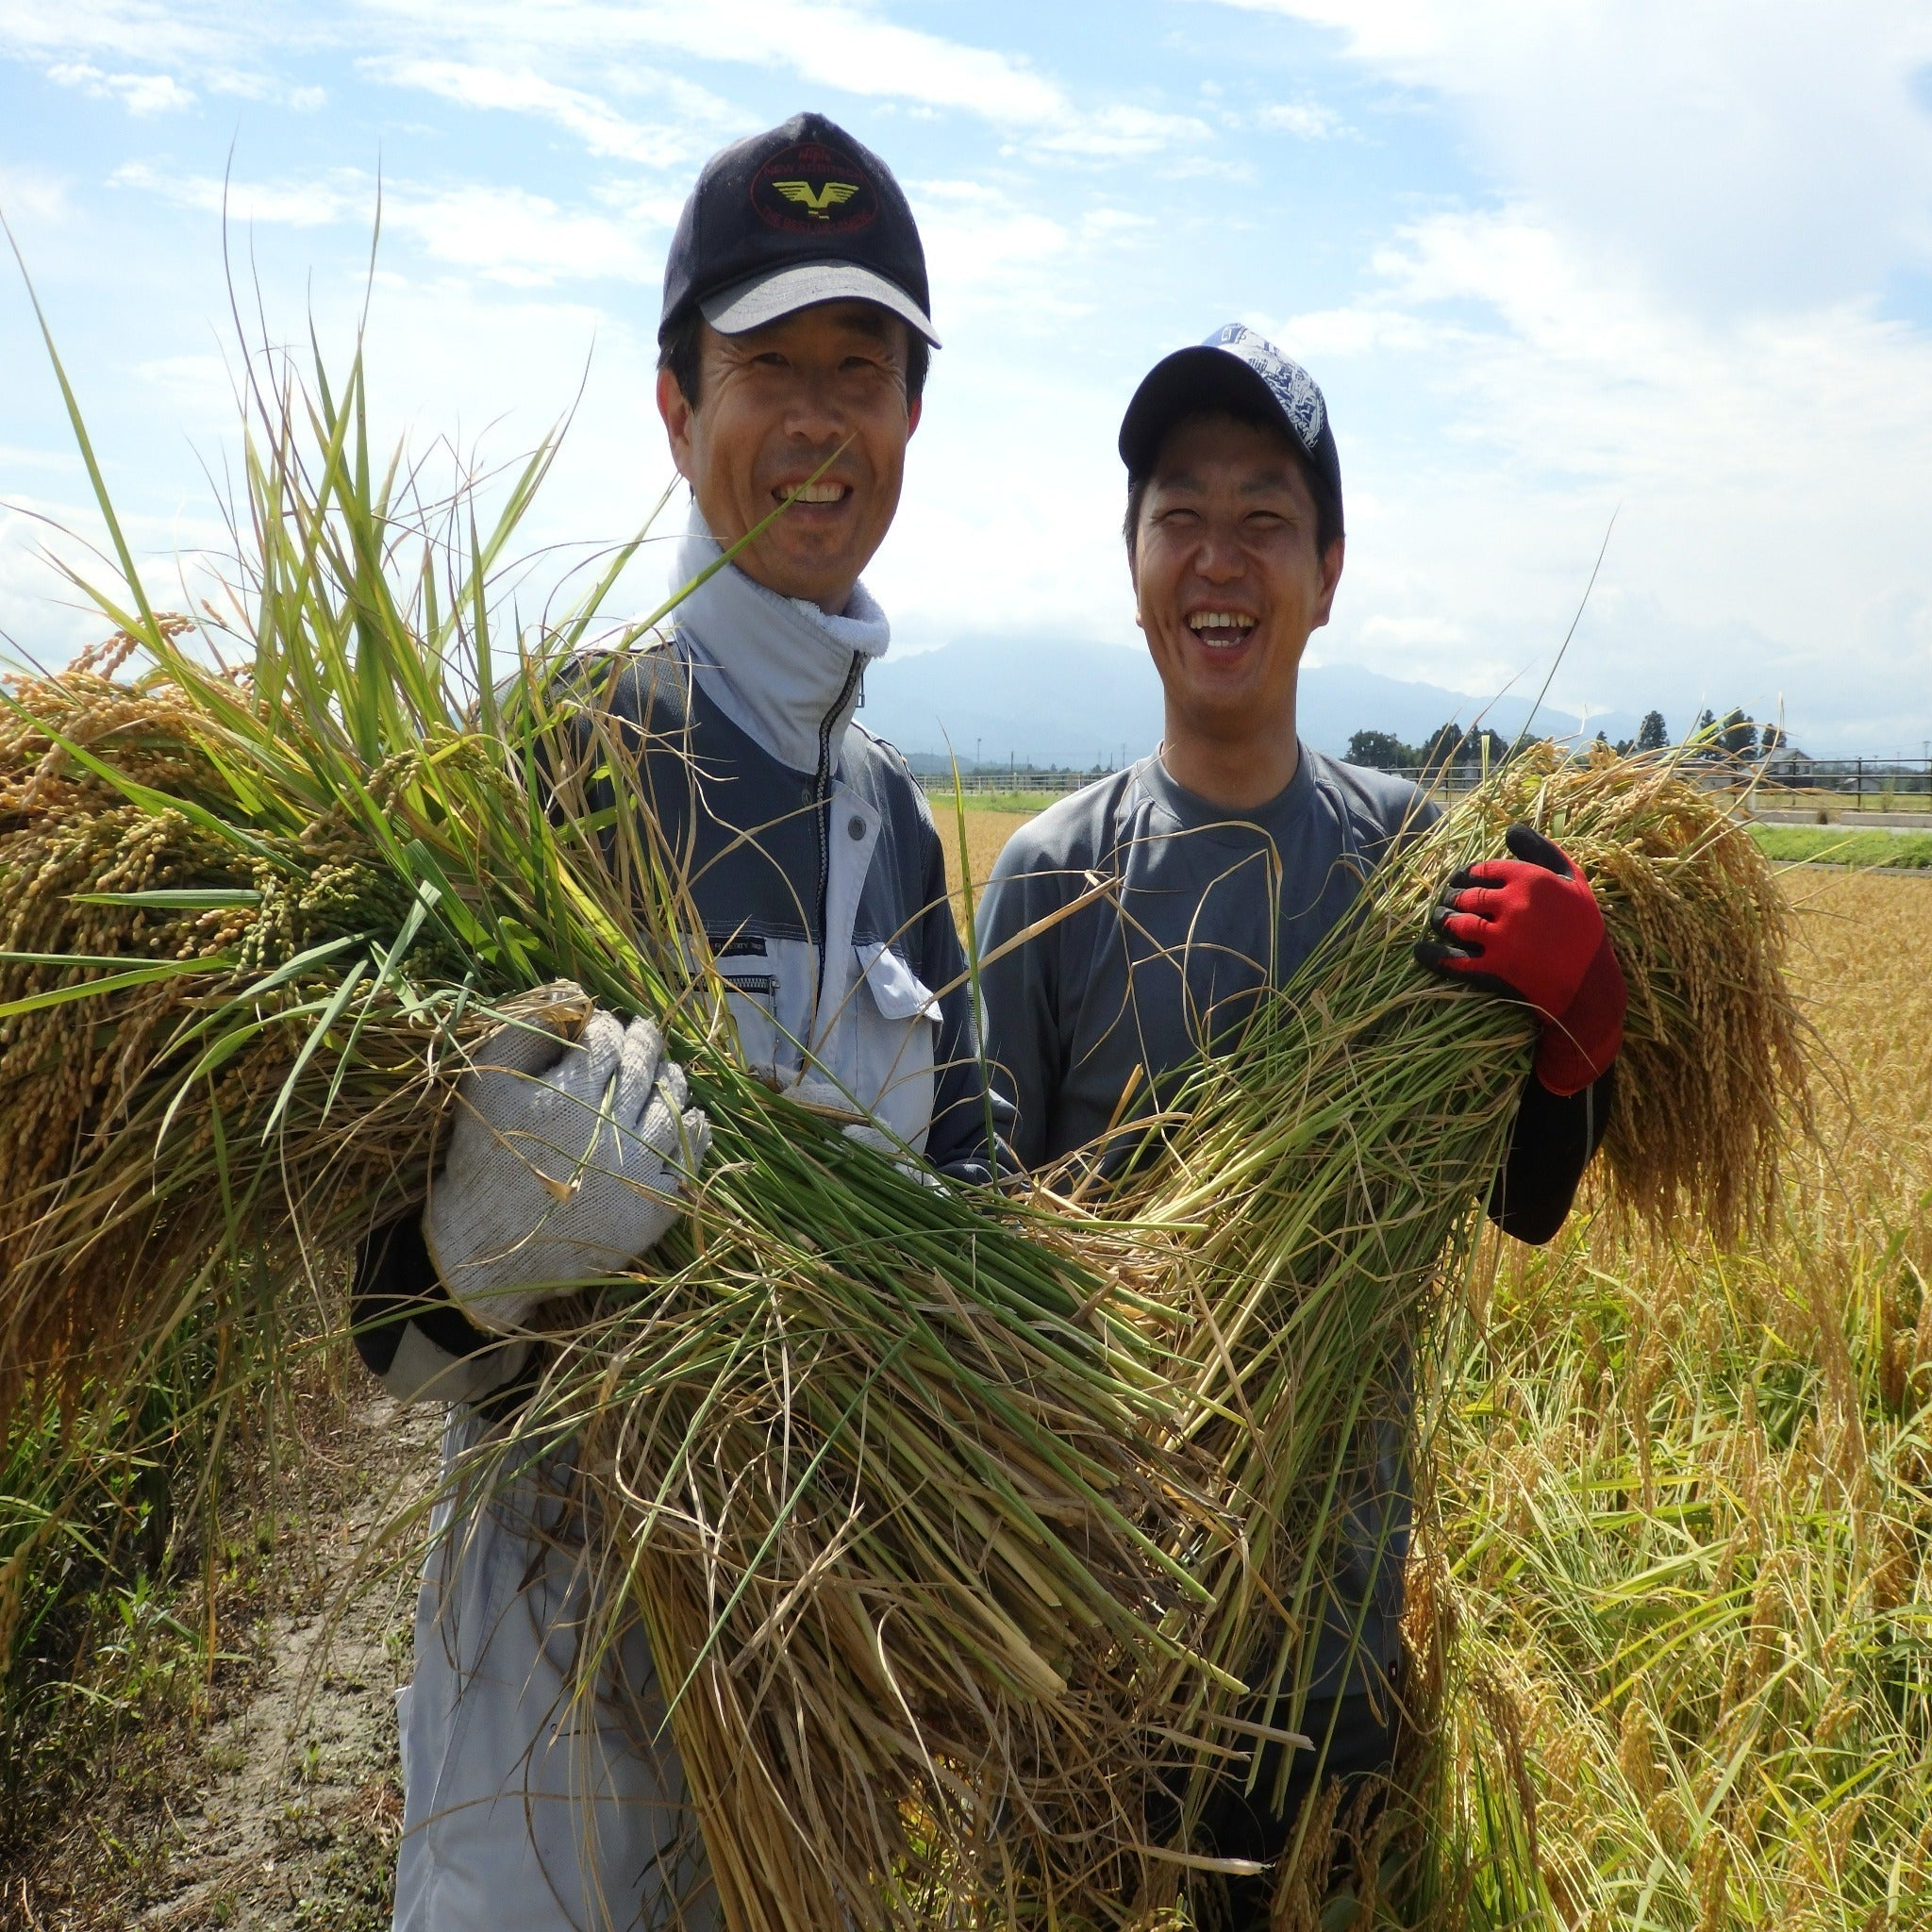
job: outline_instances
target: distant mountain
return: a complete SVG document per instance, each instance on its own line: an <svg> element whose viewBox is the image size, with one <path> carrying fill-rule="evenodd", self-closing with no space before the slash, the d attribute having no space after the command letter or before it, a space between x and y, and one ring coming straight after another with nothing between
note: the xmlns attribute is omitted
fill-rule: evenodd
<svg viewBox="0 0 1932 1932"><path fill-rule="evenodd" d="M910 756L952 753L962 765L1112 766L1152 749L1161 735L1159 682L1144 651L1084 642L1003 639L965 641L914 656L890 655L867 675L862 723ZM1491 703L1430 684L1395 679L1347 664L1305 668L1301 678L1298 726L1304 742L1338 755L1357 729L1382 729L1415 743L1446 721L1483 722L1512 737L1529 715L1529 700L1513 697ZM1581 728L1574 715L1546 708L1536 718L1539 734L1573 735ZM1614 740L1635 735L1638 717L1611 712L1589 720Z"/></svg>

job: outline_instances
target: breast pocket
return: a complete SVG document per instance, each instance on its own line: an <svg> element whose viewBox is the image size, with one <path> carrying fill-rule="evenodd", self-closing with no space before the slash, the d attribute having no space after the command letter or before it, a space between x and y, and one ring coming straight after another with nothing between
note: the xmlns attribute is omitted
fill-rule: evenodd
<svg viewBox="0 0 1932 1932"><path fill-rule="evenodd" d="M725 986L727 1008L736 1029L743 1060L754 1073L769 1079L777 1077L780 979L764 936L716 933L709 935L716 968Z"/></svg>
<svg viewBox="0 0 1932 1932"><path fill-rule="evenodd" d="M902 957L888 946L867 942L854 947L860 985L852 1003L855 1043L853 1092L884 1128L916 1151L923 1151L934 1104L935 1039L940 1011L937 999Z"/></svg>

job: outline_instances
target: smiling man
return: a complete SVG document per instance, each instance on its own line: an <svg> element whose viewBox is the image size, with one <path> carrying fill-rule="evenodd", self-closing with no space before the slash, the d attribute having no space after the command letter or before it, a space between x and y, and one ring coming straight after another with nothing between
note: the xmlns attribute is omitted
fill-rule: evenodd
<svg viewBox="0 0 1932 1932"><path fill-rule="evenodd" d="M1165 731L1158 752L1049 808L1007 844L981 902L979 946L984 958L1037 924L1041 930L984 967L982 988L993 1083L1014 1106L1013 1148L1033 1168L1078 1155L1107 1168L1200 1055L1232 1035L1266 987L1282 985L1350 908L1377 859L1436 814L1415 787L1314 753L1296 735L1297 672L1311 633L1329 620L1345 555L1339 454L1323 394L1306 372L1247 328L1235 325L1156 365L1131 399L1119 437L1128 478L1125 535L1141 630L1164 687ZM1605 1126L1624 1008L1624 986L1591 890L1553 844L1518 825L1502 858L1449 880L1421 962L1535 1008L1545 1025L1489 1211L1507 1232L1535 1242L1555 1235ZM1356 1459L1372 1473L1345 1499L1341 1553L1301 1645L1301 1671L1283 1706L1257 1694L1250 1717L1311 1735L1319 1748L1291 1760L1278 1795L1279 1746L1267 1747L1250 1790L1232 1775L1209 1804L1196 1853L1262 1862L1276 1857L1302 1800L1323 1775L1356 1778L1385 1771L1394 1754L1409 1492L1399 1422L1381 1422ZM1267 1927L1273 1884L1266 1875L1232 1880L1222 1922L1237 1932ZM1402 1365L1389 1364L1389 1413L1407 1406Z"/></svg>
<svg viewBox="0 0 1932 1932"><path fill-rule="evenodd" d="M692 509L671 575L678 587L711 573L677 608L669 638L579 666L582 688L633 738L655 822L685 867L691 903L722 974L744 1057L777 1088L853 1117L854 1130L963 1178L984 1177L987 1108L939 839L921 791L899 756L854 723L865 669L887 649L889 625L858 578L891 525L933 342L924 256L910 210L886 165L824 117L807 114L714 156L685 208L666 270L658 401ZM522 1474L488 1466L492 1431L525 1395L544 1345L531 1323L546 1300L641 1257L675 1221L709 1137L649 1023L595 1013L575 1046L533 1029L489 1045L459 1089L456 1121L425 1209L373 1235L361 1254L355 1311L362 1355L397 1398L451 1402L444 1468L489 1474L494 1493L440 1530L417 1607L414 1680L399 1702L406 1812L396 1890L397 1932L635 1932L721 1922L646 1642L635 1626L591 1672L576 1657L585 1604L570 1446ZM790 504L730 564L722 554Z"/></svg>

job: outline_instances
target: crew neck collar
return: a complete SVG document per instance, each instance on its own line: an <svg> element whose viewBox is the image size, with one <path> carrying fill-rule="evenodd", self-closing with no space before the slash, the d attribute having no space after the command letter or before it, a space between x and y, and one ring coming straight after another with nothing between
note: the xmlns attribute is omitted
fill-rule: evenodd
<svg viewBox="0 0 1932 1932"><path fill-rule="evenodd" d="M1149 793L1187 829L1206 831L1224 826L1232 829L1252 826L1271 835L1301 814L1315 791L1310 755L1305 743L1298 741L1296 769L1288 785L1272 798L1255 807L1231 808L1214 805L1179 784L1169 773L1158 750L1146 758L1137 769L1137 777Z"/></svg>

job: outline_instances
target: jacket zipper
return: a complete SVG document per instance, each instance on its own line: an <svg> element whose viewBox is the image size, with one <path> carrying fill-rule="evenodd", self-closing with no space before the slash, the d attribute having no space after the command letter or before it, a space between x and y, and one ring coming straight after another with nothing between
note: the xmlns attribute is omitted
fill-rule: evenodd
<svg viewBox="0 0 1932 1932"><path fill-rule="evenodd" d="M833 707L823 717L819 731L819 755L815 787L819 841L817 993L814 1004L813 1033L817 1033L817 1006L823 1001L828 938L827 926L831 837L829 804L831 773L831 735L834 724L851 697L864 667L864 655L855 651L844 681Z"/></svg>

